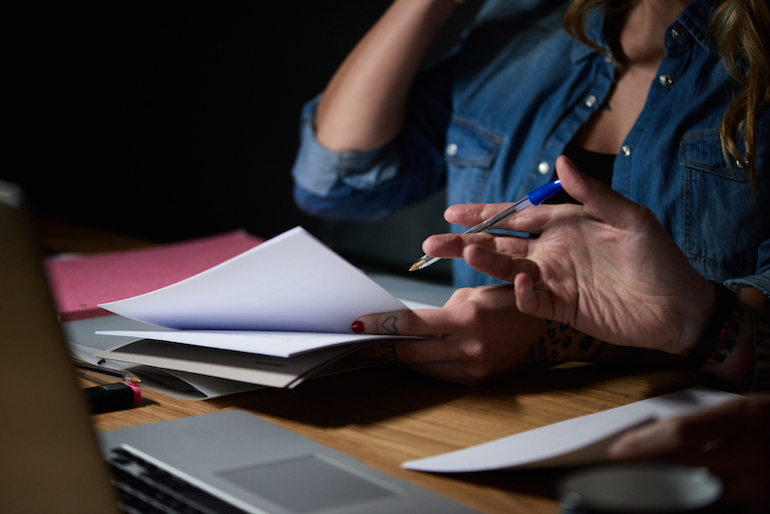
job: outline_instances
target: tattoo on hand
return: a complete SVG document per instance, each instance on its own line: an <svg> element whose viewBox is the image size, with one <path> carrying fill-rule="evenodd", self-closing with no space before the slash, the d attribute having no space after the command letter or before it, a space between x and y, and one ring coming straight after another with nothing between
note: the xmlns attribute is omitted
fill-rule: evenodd
<svg viewBox="0 0 770 514"><path fill-rule="evenodd" d="M399 360L395 345L395 343L391 341L385 342L380 343L380 347L383 351L382 358L389 360L397 361Z"/></svg>
<svg viewBox="0 0 770 514"><path fill-rule="evenodd" d="M560 322L558 328L552 326L547 330L545 336L539 336L537 345L530 347L526 356L528 360L533 360L538 356L542 358L558 359L560 354L558 348L559 347L566 349L572 346L573 340L573 336L582 336L578 344L578 350L583 353L591 352L589 359L594 359L609 345L603 342L595 347L595 345L598 341L592 336L586 335L568 325ZM546 325L552 325L552 321L546 319Z"/></svg>
<svg viewBox="0 0 770 514"><path fill-rule="evenodd" d="M605 348L609 346L609 344L605 342L601 342L597 348L595 350L590 357L590 359L594 359L598 357L598 356Z"/></svg>
<svg viewBox="0 0 770 514"><path fill-rule="evenodd" d="M587 335L583 338L579 344L579 349L582 351L586 352L590 349L593 344L595 340L595 338L591 336Z"/></svg>
<svg viewBox="0 0 770 514"><path fill-rule="evenodd" d="M535 349L535 346L530 346L526 353L525 359L527 362L531 362L534 360L537 355L537 353Z"/></svg>
<svg viewBox="0 0 770 514"><path fill-rule="evenodd" d="M529 347L521 361L517 364L513 371L518 370L537 360L558 360L562 358L572 359L580 361L590 361L595 359L607 348L612 346L607 343L600 341L571 327L570 325L561 323L557 325L551 320L545 320L547 329L544 335L538 336L537 343ZM576 349L572 351L566 350L572 347Z"/></svg>
<svg viewBox="0 0 770 514"><path fill-rule="evenodd" d="M381 327L387 332L391 334L397 335L399 334L398 330L396 326L397 316L390 316L382 322Z"/></svg>
<svg viewBox="0 0 770 514"><path fill-rule="evenodd" d="M724 341L721 351L708 360L709 365L722 364L743 338L747 339L751 346L752 358L751 365L744 375L741 384L746 387L770 389L770 315L770 296L765 295L762 304L762 310L745 305L738 301L729 331ZM754 287L746 284L735 283L726 287L738 293L739 300L743 300L743 291Z"/></svg>
<svg viewBox="0 0 770 514"><path fill-rule="evenodd" d="M709 357L708 362L709 364L714 365L722 363L734 349L736 345L737 337L740 331L746 313L742 305L738 303L735 308L733 316L725 338L723 339L721 351Z"/></svg>

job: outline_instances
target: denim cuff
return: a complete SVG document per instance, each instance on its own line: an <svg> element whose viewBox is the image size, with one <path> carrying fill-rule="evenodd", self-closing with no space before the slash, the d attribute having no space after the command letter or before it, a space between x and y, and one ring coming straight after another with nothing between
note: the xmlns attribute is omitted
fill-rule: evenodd
<svg viewBox="0 0 770 514"><path fill-rule="evenodd" d="M388 144L382 148L361 152L357 151L337 152L327 149L318 142L314 129L314 120L317 103L320 97L317 97L303 107L301 119L301 141L297 157L292 170L292 175L296 183L305 190L320 197L327 197L332 189L340 182L364 188L371 188L393 177L394 172L384 173L382 167L377 165L387 153Z"/></svg>
<svg viewBox="0 0 770 514"><path fill-rule="evenodd" d="M759 274L725 281L725 285L738 284L742 284L750 286L760 290L767 296L770 296L770 271L766 271Z"/></svg>

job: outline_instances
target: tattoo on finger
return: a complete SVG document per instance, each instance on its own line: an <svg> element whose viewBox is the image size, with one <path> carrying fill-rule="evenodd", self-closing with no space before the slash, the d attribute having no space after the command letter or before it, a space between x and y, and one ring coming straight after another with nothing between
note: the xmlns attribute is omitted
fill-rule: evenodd
<svg viewBox="0 0 770 514"><path fill-rule="evenodd" d="M397 361L399 360L398 356L394 342L388 341L390 342L383 342L378 346L383 350L382 357L383 358L388 360Z"/></svg>
<svg viewBox="0 0 770 514"><path fill-rule="evenodd" d="M399 333L396 324L398 318L394 315L387 318L381 323L381 327L388 333L396 335L400 334Z"/></svg>

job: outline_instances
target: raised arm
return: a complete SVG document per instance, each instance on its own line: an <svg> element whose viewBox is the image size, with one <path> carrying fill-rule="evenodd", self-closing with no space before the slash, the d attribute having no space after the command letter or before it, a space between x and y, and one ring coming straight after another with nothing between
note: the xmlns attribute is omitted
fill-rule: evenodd
<svg viewBox="0 0 770 514"><path fill-rule="evenodd" d="M316 111L315 128L318 141L332 151L365 151L380 147L394 138L403 125L409 91L415 76L430 45L460 0L396 0L348 56L327 85Z"/></svg>

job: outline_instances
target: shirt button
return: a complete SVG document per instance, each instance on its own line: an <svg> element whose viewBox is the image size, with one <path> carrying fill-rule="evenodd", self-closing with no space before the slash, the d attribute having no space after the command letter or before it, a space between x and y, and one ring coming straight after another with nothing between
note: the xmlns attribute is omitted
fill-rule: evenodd
<svg viewBox="0 0 770 514"><path fill-rule="evenodd" d="M457 144L453 143L450 143L446 148L446 154L450 156L454 156L458 153L458 148Z"/></svg>
<svg viewBox="0 0 770 514"><path fill-rule="evenodd" d="M598 101L597 97L593 95L589 95L585 100L585 105L590 108L594 107Z"/></svg>
<svg viewBox="0 0 770 514"><path fill-rule="evenodd" d="M624 145L621 149L622 154L626 157L630 156L631 152L631 147L626 145Z"/></svg>
<svg viewBox="0 0 770 514"><path fill-rule="evenodd" d="M683 36L683 32L681 29L677 28L673 28L670 32L672 39L677 40Z"/></svg>
<svg viewBox="0 0 770 514"><path fill-rule="evenodd" d="M671 76L667 74L666 74L659 76L659 80L662 85L667 86L673 83L673 80Z"/></svg>
<svg viewBox="0 0 770 514"><path fill-rule="evenodd" d="M538 165L538 172L542 175L549 173L550 169L550 165L548 162L544 161Z"/></svg>

